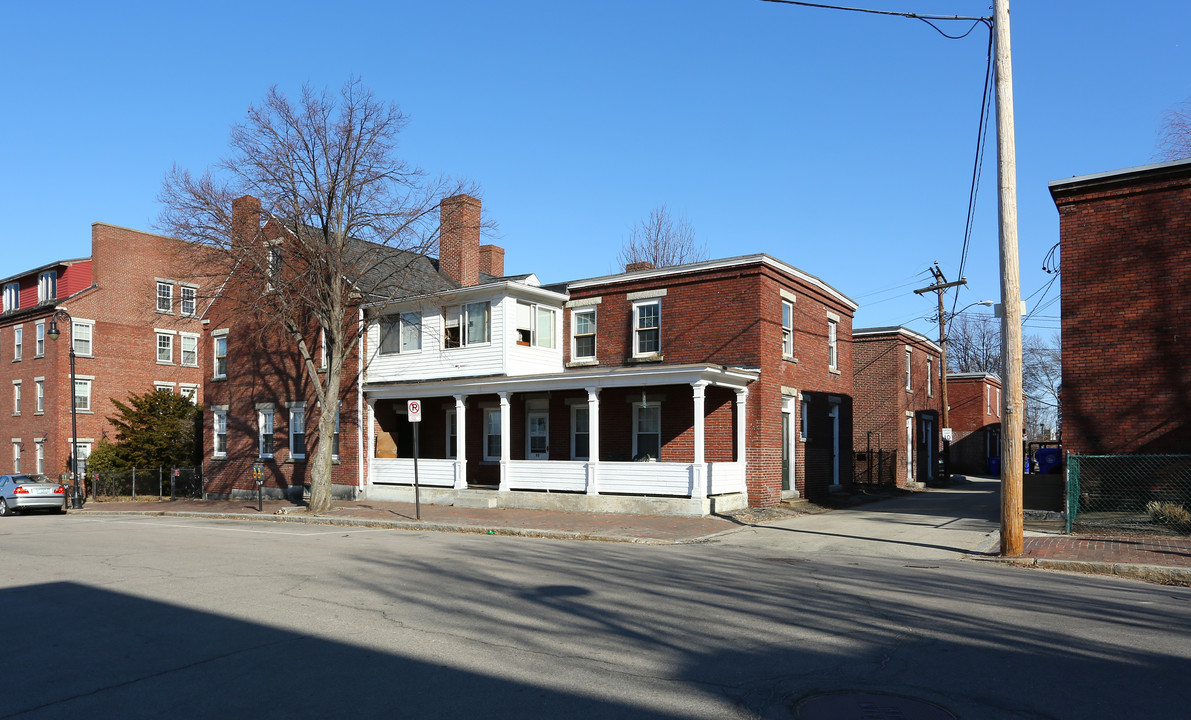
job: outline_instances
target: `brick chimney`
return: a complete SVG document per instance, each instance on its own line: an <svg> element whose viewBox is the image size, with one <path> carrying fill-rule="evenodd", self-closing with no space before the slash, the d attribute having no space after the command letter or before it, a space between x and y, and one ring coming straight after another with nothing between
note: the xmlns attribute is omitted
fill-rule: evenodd
<svg viewBox="0 0 1191 720"><path fill-rule="evenodd" d="M439 269L464 287L478 285L481 257L479 242L481 219L481 200L468 195L462 194L443 199L440 203ZM500 261L503 267L503 256Z"/></svg>
<svg viewBox="0 0 1191 720"><path fill-rule="evenodd" d="M489 244L479 246L479 254L480 272L497 277L502 277L504 274L504 258L505 252L504 248L496 245Z"/></svg>
<svg viewBox="0 0 1191 720"><path fill-rule="evenodd" d="M640 261L627 264L625 267L625 272L631 272L654 269L654 263L647 261Z"/></svg>
<svg viewBox="0 0 1191 720"><path fill-rule="evenodd" d="M248 194L239 198L234 199L232 205L232 238L234 243L248 242L255 239L261 228L261 203L259 199Z"/></svg>

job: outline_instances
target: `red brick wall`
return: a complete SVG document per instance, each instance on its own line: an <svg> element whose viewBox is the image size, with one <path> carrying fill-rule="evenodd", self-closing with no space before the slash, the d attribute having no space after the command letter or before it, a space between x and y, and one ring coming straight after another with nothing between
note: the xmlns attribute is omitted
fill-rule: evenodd
<svg viewBox="0 0 1191 720"><path fill-rule="evenodd" d="M1174 167L1120 177L1067 190L1052 190L1059 211L1062 276L1062 434L1065 449L1086 453L1191 453L1191 347L1184 339L1191 312L1191 186L1191 162Z"/></svg>
<svg viewBox="0 0 1191 720"><path fill-rule="evenodd" d="M478 285L481 260L479 244L481 226L481 201L468 195L458 195L442 200L440 205L441 227L439 246L439 266L441 271L463 286ZM496 259L489 253L489 264ZM500 261L503 267L503 256Z"/></svg>

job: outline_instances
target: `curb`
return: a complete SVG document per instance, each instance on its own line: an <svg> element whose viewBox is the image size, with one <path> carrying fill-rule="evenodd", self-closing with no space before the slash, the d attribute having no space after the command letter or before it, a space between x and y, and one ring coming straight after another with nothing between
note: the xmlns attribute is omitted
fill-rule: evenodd
<svg viewBox="0 0 1191 720"><path fill-rule="evenodd" d="M639 537L618 536L560 530L544 530L512 527L446 524L416 521L373 520L365 518L338 518L323 516L276 514L264 515L233 513L208 513L188 511L144 511L124 510L118 511L85 510L72 512L77 516L126 516L130 515L147 516L241 520L346 527L441 532L566 540L592 541L657 545L685 544L703 542L714 535L736 531L732 529L708 536L685 540L674 540Z"/></svg>
<svg viewBox="0 0 1191 720"><path fill-rule="evenodd" d="M1012 566L1079 573L1084 574L1113 576L1165 585L1191 587L1191 569L1150 565L1119 563L1043 559L1039 558L996 558L995 561Z"/></svg>

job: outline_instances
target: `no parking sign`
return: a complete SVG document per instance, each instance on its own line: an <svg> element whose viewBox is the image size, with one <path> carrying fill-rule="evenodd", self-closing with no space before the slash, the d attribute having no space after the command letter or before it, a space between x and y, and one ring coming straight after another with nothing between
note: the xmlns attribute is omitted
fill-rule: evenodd
<svg viewBox="0 0 1191 720"><path fill-rule="evenodd" d="M408 420L410 422L420 422L421 418L421 407L420 400L409 400L407 404Z"/></svg>

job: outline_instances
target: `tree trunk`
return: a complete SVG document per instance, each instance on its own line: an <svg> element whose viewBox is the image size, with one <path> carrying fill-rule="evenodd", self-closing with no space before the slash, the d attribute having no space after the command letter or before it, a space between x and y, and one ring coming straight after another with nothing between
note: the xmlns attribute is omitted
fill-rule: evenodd
<svg viewBox="0 0 1191 720"><path fill-rule="evenodd" d="M333 443L336 412L339 401L339 373L329 371L326 378L327 384L325 399L320 410L318 425L318 442L310 468L311 495L307 511L312 514L321 514L329 511L333 507L332 486L332 479L334 443Z"/></svg>

